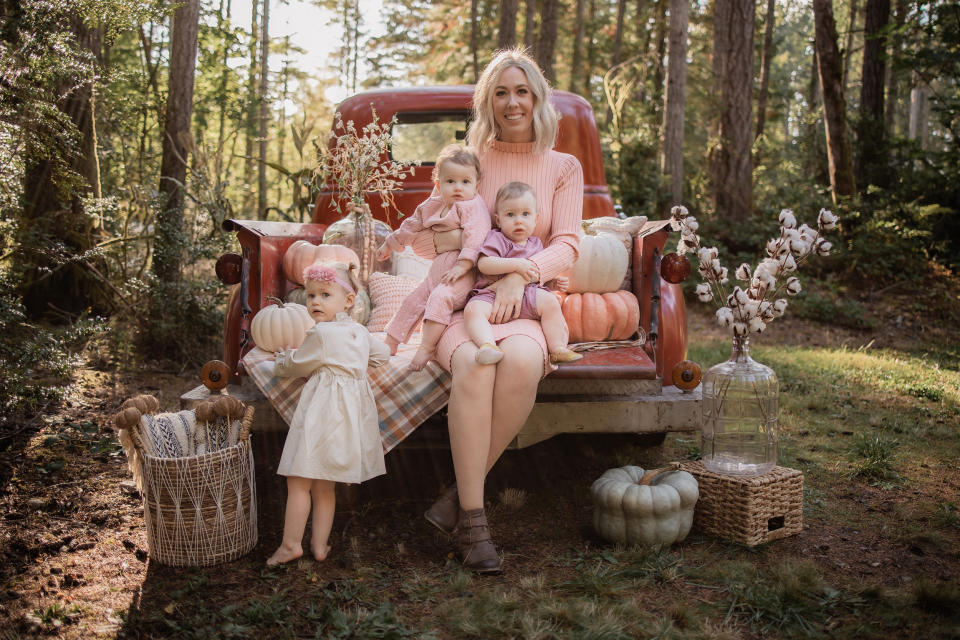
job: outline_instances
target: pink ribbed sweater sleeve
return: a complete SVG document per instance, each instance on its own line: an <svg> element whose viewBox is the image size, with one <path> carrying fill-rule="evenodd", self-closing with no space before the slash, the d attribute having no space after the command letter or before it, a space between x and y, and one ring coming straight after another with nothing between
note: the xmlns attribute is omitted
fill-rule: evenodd
<svg viewBox="0 0 960 640"><path fill-rule="evenodd" d="M545 249L537 254L532 259L540 271L540 283L546 283L572 267L578 255L580 226L582 218L583 190L583 175L581 165L575 157L564 154L556 154L561 164L552 200L549 236L544 241Z"/></svg>

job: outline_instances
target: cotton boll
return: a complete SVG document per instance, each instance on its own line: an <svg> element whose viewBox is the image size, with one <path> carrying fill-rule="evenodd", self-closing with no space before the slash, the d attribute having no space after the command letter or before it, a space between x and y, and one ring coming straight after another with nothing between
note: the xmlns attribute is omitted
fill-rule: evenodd
<svg viewBox="0 0 960 640"><path fill-rule="evenodd" d="M751 266L747 263L743 263L735 270L735 276L738 280L745 281L749 281L751 278Z"/></svg>
<svg viewBox="0 0 960 640"><path fill-rule="evenodd" d="M798 278L794 277L790 277L786 282L785 287L787 291L791 295L796 295L802 290L800 282Z"/></svg>
<svg viewBox="0 0 960 640"><path fill-rule="evenodd" d="M779 215L779 221L782 226L788 229L795 228L797 223L793 211L790 209L782 209Z"/></svg>
<svg viewBox="0 0 960 640"><path fill-rule="evenodd" d="M825 230L830 230L836 227L838 221L838 217L832 211L822 208L818 216L818 226Z"/></svg>
<svg viewBox="0 0 960 640"><path fill-rule="evenodd" d="M829 255L829 253L833 245L828 241L821 239L816 243L816 251L818 255L825 256Z"/></svg>
<svg viewBox="0 0 960 640"><path fill-rule="evenodd" d="M728 277L728 271L727 267L722 267L719 272L717 276L718 280L721 284L727 284L729 280Z"/></svg>
<svg viewBox="0 0 960 640"><path fill-rule="evenodd" d="M773 303L773 307L776 317L779 317L783 315L788 305L787 299L778 299Z"/></svg>
<svg viewBox="0 0 960 640"><path fill-rule="evenodd" d="M793 255L788 253L780 259L780 269L782 273L791 273L797 270L797 265Z"/></svg>
<svg viewBox="0 0 960 640"><path fill-rule="evenodd" d="M671 217L675 219L680 220L688 217L688 211L686 207L682 205L676 205L671 208Z"/></svg>
<svg viewBox="0 0 960 640"><path fill-rule="evenodd" d="M691 216L687 216L683 221L684 226L692 232L696 232L699 228L699 224L695 217Z"/></svg>
<svg viewBox="0 0 960 640"><path fill-rule="evenodd" d="M732 325L734 321L734 315L731 309L727 307L720 307L716 313L716 317L719 324L724 327L728 327Z"/></svg>
<svg viewBox="0 0 960 640"><path fill-rule="evenodd" d="M766 323L759 317L752 317L749 322L748 327L751 332L760 333L764 331L766 327Z"/></svg>
<svg viewBox="0 0 960 640"><path fill-rule="evenodd" d="M743 336L747 334L748 330L748 324L740 322L734 322L733 327L734 335L739 336Z"/></svg>
<svg viewBox="0 0 960 640"><path fill-rule="evenodd" d="M804 224L799 227L799 232L801 237L804 241L808 243L812 243L817 237L819 235L817 231L806 224Z"/></svg>
<svg viewBox="0 0 960 640"><path fill-rule="evenodd" d="M712 293L709 285L705 283L702 283L697 285L695 292L699 300L703 302L707 302L711 301L712 297Z"/></svg>

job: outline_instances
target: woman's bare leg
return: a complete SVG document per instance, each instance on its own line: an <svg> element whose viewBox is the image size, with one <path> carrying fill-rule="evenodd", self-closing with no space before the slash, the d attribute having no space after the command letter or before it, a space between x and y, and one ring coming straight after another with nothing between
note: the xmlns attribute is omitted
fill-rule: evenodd
<svg viewBox="0 0 960 640"><path fill-rule="evenodd" d="M311 504L310 491L312 480L307 478L287 476L287 488L288 492L285 510L285 517L282 544L267 561L267 565L270 566L291 561L302 556L302 540L307 519L309 515Z"/></svg>
<svg viewBox="0 0 960 640"><path fill-rule="evenodd" d="M452 357L452 385L448 409L448 423L451 451L455 471L461 509L468 510L483 508L483 488L491 442L491 426L495 375L500 365L494 367L478 364L475 359L477 348L470 341L458 346Z"/></svg>
<svg viewBox="0 0 960 640"><path fill-rule="evenodd" d="M496 368L496 376L493 392L491 427L491 433L485 472L490 470L510 443L523 427L535 403L537 389L544 372L544 354L538 342L526 336L516 335L505 339L500 343L505 355Z"/></svg>
<svg viewBox="0 0 960 640"><path fill-rule="evenodd" d="M312 481L311 489L312 507L313 505L311 540L310 545L312 554L317 561L325 560L330 549L328 542L333 522L335 510L335 482L327 480L316 479Z"/></svg>

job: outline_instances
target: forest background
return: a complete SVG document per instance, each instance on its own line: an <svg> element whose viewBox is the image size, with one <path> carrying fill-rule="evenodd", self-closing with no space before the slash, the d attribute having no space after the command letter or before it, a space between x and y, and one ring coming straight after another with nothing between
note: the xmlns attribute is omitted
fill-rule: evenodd
<svg viewBox="0 0 960 640"><path fill-rule="evenodd" d="M333 85L349 94L371 87L472 82L498 46L528 45L555 86L581 94L592 103L600 126L609 186L626 215L662 216L670 205L681 200L731 254L752 256L776 227L776 211L789 206L808 219L824 206L836 209L844 222L839 256L822 262L799 313L861 328L871 327L861 303L866 295L932 278L951 278L960 260L960 7L953 3L894 0L717 0L689 3L679 0L385 1L381 17L386 35L372 37L357 0L316 0L318 25L328 19L341 40L326 69L314 74L296 67L289 38L270 38L270 1L254 0L250 15L238 15L229 1L5 0L0 5L0 273L0 430L12 428L61 397L79 346L106 340L105 359L118 368L149 360L181 371L219 355L225 288L214 278L212 261L235 242L220 226L226 217L307 221L318 186L313 170L327 138L334 108L324 93Z"/></svg>

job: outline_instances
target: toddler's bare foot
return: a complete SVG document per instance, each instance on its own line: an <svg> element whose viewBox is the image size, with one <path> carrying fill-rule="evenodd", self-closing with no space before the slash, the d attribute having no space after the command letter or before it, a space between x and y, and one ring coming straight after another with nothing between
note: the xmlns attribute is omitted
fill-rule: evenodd
<svg viewBox="0 0 960 640"><path fill-rule="evenodd" d="M303 553L302 547L298 545L295 547L289 547L283 544L282 544L266 562L267 566L273 566L279 564L286 563L297 559L301 557Z"/></svg>
<svg viewBox="0 0 960 640"><path fill-rule="evenodd" d="M504 355L503 351L495 344L491 343L485 343L480 347L475 355L475 361L479 364L483 365L494 364L500 361Z"/></svg>
<svg viewBox="0 0 960 640"><path fill-rule="evenodd" d="M322 562L327 558L329 553L331 549L331 545L323 545L323 548L321 549L311 544L311 550L314 557L317 562Z"/></svg>
<svg viewBox="0 0 960 640"><path fill-rule="evenodd" d="M398 348L399 342L393 338L388 335L385 339L385 343L389 348L390 355L396 355Z"/></svg>
<svg viewBox="0 0 960 640"><path fill-rule="evenodd" d="M549 358L551 363L566 363L576 361L582 358L582 354L577 353L566 347L563 347L555 352L551 353Z"/></svg>
<svg viewBox="0 0 960 640"><path fill-rule="evenodd" d="M408 368L409 371L415 372L424 369L428 362L433 359L435 353L435 349L429 349L423 346L420 346L415 354Z"/></svg>

